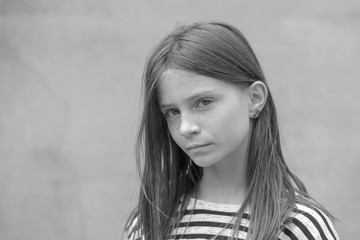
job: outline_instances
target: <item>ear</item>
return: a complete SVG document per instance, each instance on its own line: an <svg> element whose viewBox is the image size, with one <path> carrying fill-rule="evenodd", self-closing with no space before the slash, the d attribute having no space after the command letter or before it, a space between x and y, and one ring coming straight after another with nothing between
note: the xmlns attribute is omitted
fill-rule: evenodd
<svg viewBox="0 0 360 240"><path fill-rule="evenodd" d="M248 89L249 93L249 116L252 118L257 118L261 112L263 108L266 103L268 92L266 85L262 82L260 81L256 81L250 85Z"/></svg>

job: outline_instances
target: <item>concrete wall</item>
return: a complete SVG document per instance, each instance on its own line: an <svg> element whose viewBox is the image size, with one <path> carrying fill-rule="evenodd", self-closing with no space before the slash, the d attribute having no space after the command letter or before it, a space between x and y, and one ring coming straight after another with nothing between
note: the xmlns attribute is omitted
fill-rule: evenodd
<svg viewBox="0 0 360 240"><path fill-rule="evenodd" d="M32 0L0 0L0 240L49 240L118 239L125 220L135 204L138 188L133 155L133 147L137 126L141 78L144 61L149 50L179 22L189 23L200 20L222 20L232 23L241 29L255 48L271 87L278 107L284 142L285 155L292 169L304 180L313 196L326 206L340 221L336 228L343 239L352 239L360 234L358 223L360 191L359 187L360 153L359 142L360 124L360 69L360 4L356 1L266 1L260 2L230 1L119 1L72 0L56 1Z"/></svg>

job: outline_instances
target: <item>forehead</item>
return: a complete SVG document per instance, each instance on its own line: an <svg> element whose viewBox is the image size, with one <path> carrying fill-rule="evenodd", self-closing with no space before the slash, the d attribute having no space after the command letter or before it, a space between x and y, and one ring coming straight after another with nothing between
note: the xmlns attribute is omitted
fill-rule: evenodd
<svg viewBox="0 0 360 240"><path fill-rule="evenodd" d="M158 96L160 104L165 103L177 100L186 99L197 94L204 92L221 92L230 90L235 87L232 84L219 80L209 77L181 70L175 70L171 69L166 71L158 86Z"/></svg>

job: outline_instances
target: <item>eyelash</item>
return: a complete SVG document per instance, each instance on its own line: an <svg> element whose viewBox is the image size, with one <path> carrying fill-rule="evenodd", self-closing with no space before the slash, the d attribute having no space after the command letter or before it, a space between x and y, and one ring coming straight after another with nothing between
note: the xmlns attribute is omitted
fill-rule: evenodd
<svg viewBox="0 0 360 240"><path fill-rule="evenodd" d="M172 118L181 113L180 112L178 109L169 109L164 112L165 117L168 118ZM201 99L197 101L196 102L196 107L205 107L212 103L213 101L210 99ZM173 113L173 111L176 111L176 114ZM201 105L203 106L198 106ZM171 114L173 115L170 115Z"/></svg>
<svg viewBox="0 0 360 240"><path fill-rule="evenodd" d="M203 103L203 106L206 106L212 103L213 101L209 99L200 99L200 100L196 102L196 106L197 106L201 103ZM207 104L204 104L204 102L207 102Z"/></svg>
<svg viewBox="0 0 360 240"><path fill-rule="evenodd" d="M165 110L164 114L166 118L171 118L177 115L169 116L169 114L173 111L177 111L179 115L180 111L176 109L170 109L166 111Z"/></svg>

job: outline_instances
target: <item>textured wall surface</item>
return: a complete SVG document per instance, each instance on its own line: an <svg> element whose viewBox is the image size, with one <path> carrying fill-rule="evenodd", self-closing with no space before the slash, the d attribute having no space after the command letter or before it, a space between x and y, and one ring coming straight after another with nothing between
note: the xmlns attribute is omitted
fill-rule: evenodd
<svg viewBox="0 0 360 240"><path fill-rule="evenodd" d="M340 221L336 226L342 239L352 239L360 234L358 226L360 191L360 150L359 146L360 128L360 44L360 5L358 1L267 1L260 2L222 1L158 1L72 0L56 1L34 0L0 0L0 240L64 240L118 239L126 218L135 204L138 189L133 152L133 147L138 121L140 86L143 65L148 51L179 22L189 23L201 20L221 20L234 24L242 30L256 50L277 103L284 142L285 155L291 168L303 179L312 195L327 207Z"/></svg>

